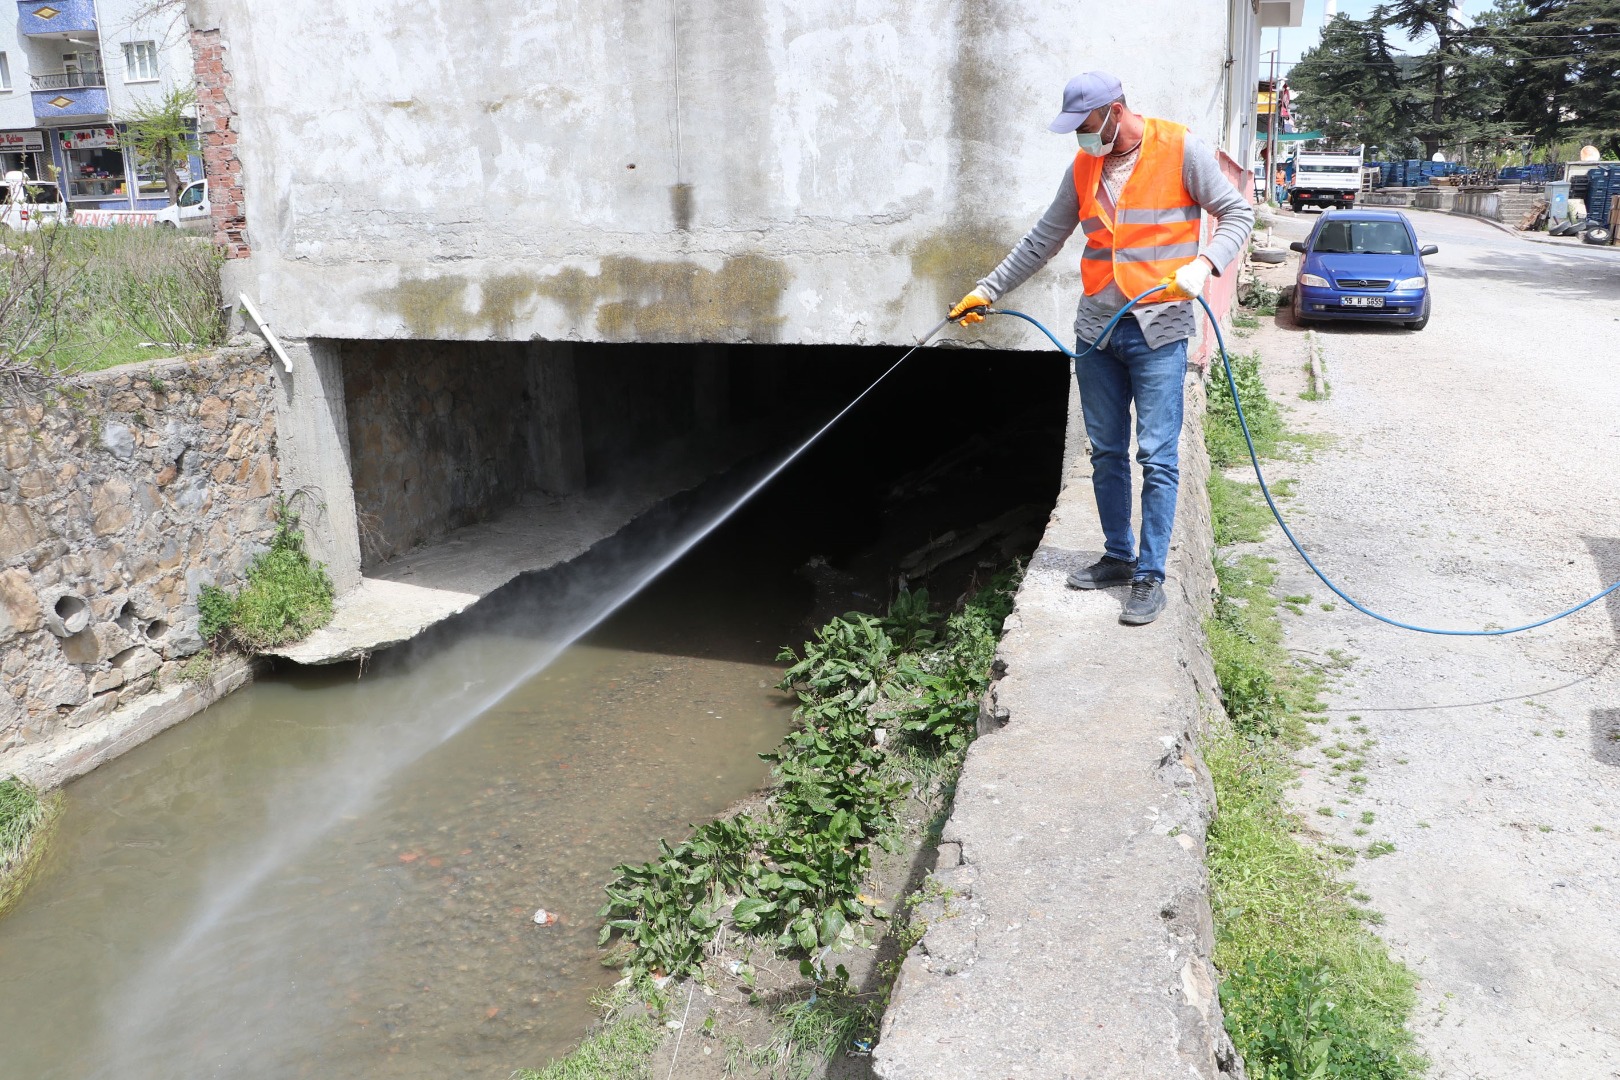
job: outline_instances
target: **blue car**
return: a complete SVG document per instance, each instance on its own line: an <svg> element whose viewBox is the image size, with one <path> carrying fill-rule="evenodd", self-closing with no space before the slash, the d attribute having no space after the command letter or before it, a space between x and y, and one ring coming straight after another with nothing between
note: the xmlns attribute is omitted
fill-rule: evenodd
<svg viewBox="0 0 1620 1080"><path fill-rule="evenodd" d="M1411 223L1399 210L1363 209L1325 212L1306 241L1291 243L1290 249L1303 253L1292 301L1292 315L1300 324L1329 318L1398 323L1419 331L1427 324L1430 313L1428 278L1422 257L1438 252L1436 245L1419 246Z"/></svg>

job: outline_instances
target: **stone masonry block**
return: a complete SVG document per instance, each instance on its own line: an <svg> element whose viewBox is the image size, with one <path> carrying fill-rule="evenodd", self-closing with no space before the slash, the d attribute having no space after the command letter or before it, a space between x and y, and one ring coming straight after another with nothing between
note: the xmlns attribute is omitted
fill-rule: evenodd
<svg viewBox="0 0 1620 1080"><path fill-rule="evenodd" d="M42 623L43 613L38 596L33 587L32 575L26 568L0 570L0 641L4 641L18 634L31 632L38 629Z"/></svg>

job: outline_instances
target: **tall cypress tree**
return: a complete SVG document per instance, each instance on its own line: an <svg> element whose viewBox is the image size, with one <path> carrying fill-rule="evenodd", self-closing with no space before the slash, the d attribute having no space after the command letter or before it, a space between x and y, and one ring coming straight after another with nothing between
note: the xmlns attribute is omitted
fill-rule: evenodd
<svg viewBox="0 0 1620 1080"><path fill-rule="evenodd" d="M1356 20L1340 13L1323 31L1319 43L1304 53L1289 75L1289 83L1297 97L1296 112L1307 129L1320 129L1331 140L1365 144L1370 158L1403 156L1411 150L1411 98L1381 26L1375 19Z"/></svg>

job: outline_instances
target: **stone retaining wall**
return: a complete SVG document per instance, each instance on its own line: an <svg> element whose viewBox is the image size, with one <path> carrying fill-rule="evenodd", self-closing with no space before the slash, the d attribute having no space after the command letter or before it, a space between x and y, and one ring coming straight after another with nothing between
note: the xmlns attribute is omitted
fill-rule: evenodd
<svg viewBox="0 0 1620 1080"><path fill-rule="evenodd" d="M95 373L43 401L8 402L0 411L0 653L0 777L17 770L166 684L174 684L186 658L200 650L195 600L203 583L230 583L272 535L277 475L273 389L263 350L243 348L196 360L149 361Z"/></svg>

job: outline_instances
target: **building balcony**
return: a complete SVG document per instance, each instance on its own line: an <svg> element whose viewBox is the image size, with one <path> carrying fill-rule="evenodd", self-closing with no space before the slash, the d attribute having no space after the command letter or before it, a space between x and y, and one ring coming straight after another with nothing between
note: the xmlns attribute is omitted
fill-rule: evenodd
<svg viewBox="0 0 1620 1080"><path fill-rule="evenodd" d="M33 91L78 89L81 88L102 88L106 85L104 72L61 71L57 72L35 74L31 76L31 87Z"/></svg>
<svg viewBox="0 0 1620 1080"><path fill-rule="evenodd" d="M94 0L19 0L19 33L31 37L63 37L74 34L81 35L98 33Z"/></svg>
<svg viewBox="0 0 1620 1080"><path fill-rule="evenodd" d="M37 123L50 126L72 121L105 117L108 113L107 93L104 87L97 85L32 90L33 111Z"/></svg>

